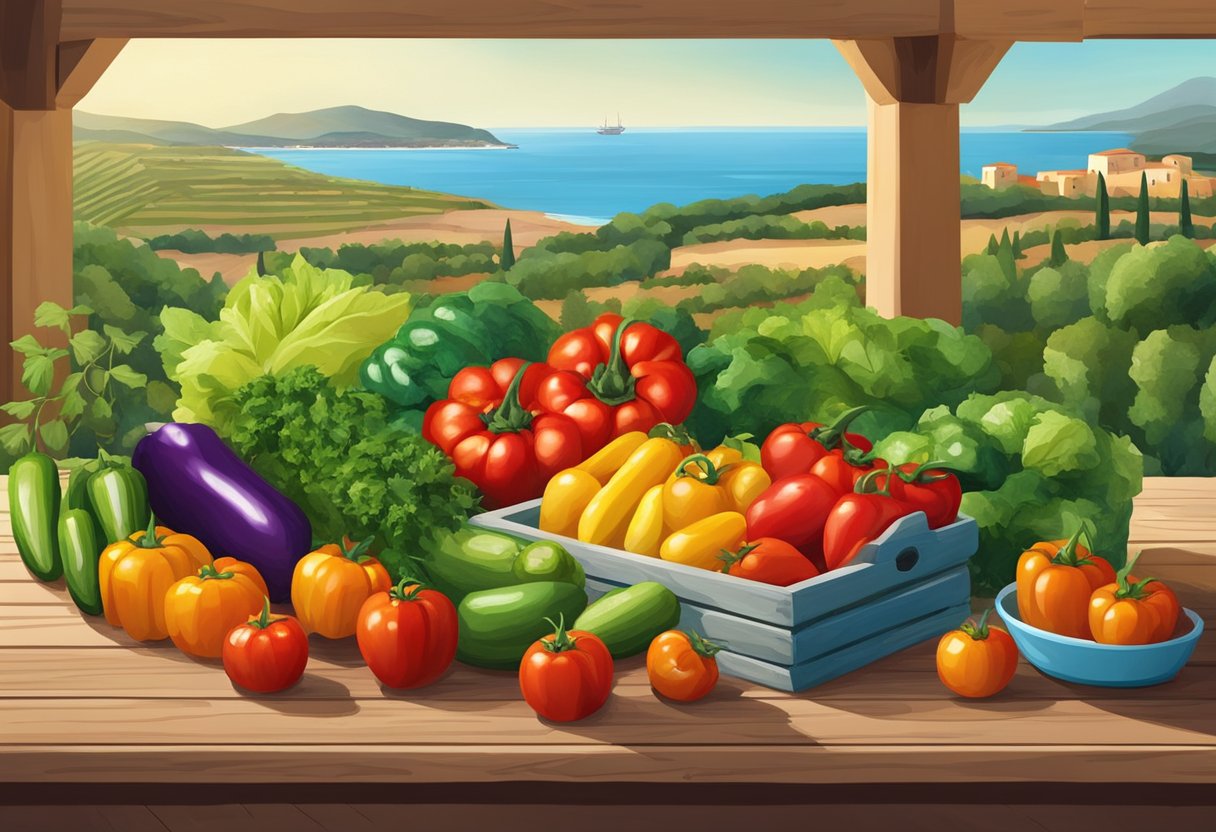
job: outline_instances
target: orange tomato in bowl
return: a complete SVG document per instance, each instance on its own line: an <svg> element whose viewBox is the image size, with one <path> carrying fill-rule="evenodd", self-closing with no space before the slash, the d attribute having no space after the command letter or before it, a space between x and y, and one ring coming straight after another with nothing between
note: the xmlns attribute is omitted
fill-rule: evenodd
<svg viewBox="0 0 1216 832"><path fill-rule="evenodd" d="M1115 580L1115 571L1108 561L1093 554L1079 542L1083 530L1079 528L1069 539L1037 543L1022 554L1018 561L1016 579L1019 618L1029 625L1058 634L1083 639L1091 638L1088 609L1090 597L1095 590Z"/></svg>
<svg viewBox="0 0 1216 832"><path fill-rule="evenodd" d="M1094 640L1104 644L1133 645L1149 644L1169 640L1173 635L1181 609L1176 595L1168 586L1153 578L1138 580L1129 574L1141 555L1137 554L1116 576L1116 581L1096 589L1092 594L1089 607L1089 623Z"/></svg>
<svg viewBox="0 0 1216 832"><path fill-rule="evenodd" d="M653 689L666 698L684 702L691 702L702 698L712 691L719 679L719 670L714 655L721 650L722 646L709 641L694 631L669 630L660 634L653 639L647 651L646 664L649 680Z"/></svg>
<svg viewBox="0 0 1216 832"><path fill-rule="evenodd" d="M1019 654L1013 639L1004 629L989 628L987 621L992 611L988 609L975 625L969 620L956 629L944 635L938 645L936 656L937 673L944 685L955 693L968 698L985 698L1000 692L1009 684L1015 674Z"/></svg>

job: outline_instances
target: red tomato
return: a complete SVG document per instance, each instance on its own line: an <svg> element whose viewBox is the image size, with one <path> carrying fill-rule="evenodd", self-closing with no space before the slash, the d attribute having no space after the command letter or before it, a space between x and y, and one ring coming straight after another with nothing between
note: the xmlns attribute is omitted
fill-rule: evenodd
<svg viewBox="0 0 1216 832"><path fill-rule="evenodd" d="M866 462L861 461L861 455L851 450L847 451L836 449L828 452L817 460L810 468L810 472L824 480L840 495L851 493L862 476L877 467L886 467L882 461Z"/></svg>
<svg viewBox="0 0 1216 832"><path fill-rule="evenodd" d="M661 422L676 424L683 422L692 410L696 395L695 379L683 360L679 344L671 336L646 323L624 321L620 315L605 312L591 326L569 332L559 338L549 351L548 362L557 372L547 378L538 391L539 405L547 411L566 415L578 424L586 452L593 452L615 437L634 430L646 432Z"/></svg>
<svg viewBox="0 0 1216 832"><path fill-rule="evenodd" d="M828 515L823 531L823 551L826 565L829 570L846 565L856 556L863 546L877 538L897 519L910 513L913 509L906 503L893 497L889 492L868 492L879 472L874 470L857 482L856 491L840 498Z"/></svg>
<svg viewBox="0 0 1216 832"><path fill-rule="evenodd" d="M557 722L579 721L597 711L607 701L613 682L613 660L605 643L593 634L577 630L567 631L560 620L555 633L539 640L530 647L522 659L519 672L520 688L527 703L540 717Z"/></svg>
<svg viewBox="0 0 1216 832"><path fill-rule="evenodd" d="M930 467L931 463L920 465L912 462L897 466L901 474L892 480L891 494L911 506L911 511L924 511L930 529L936 529L953 523L957 518L961 504L962 490L958 477L945 469Z"/></svg>
<svg viewBox="0 0 1216 832"><path fill-rule="evenodd" d="M804 552L817 550L821 542L825 522L839 495L823 480L811 474L801 474L776 481L756 498L746 512L748 538L771 537L783 540Z"/></svg>
<svg viewBox="0 0 1216 832"><path fill-rule="evenodd" d="M577 464L585 458L579 427L568 417L553 413L534 414L524 402L535 401L537 387L550 371L546 364L528 364L518 359L504 359L487 368L467 368L456 375L449 388L449 398L432 404L424 416L422 436L442 449L454 461L457 475L469 479L483 492L486 506L493 508L540 496L548 480L559 471ZM500 388L496 398L485 398L493 385ZM509 371L513 375L504 387L503 380Z"/></svg>
<svg viewBox="0 0 1216 832"><path fill-rule="evenodd" d="M293 686L301 677L308 661L308 637L299 622L292 616L271 616L267 598L260 616L232 629L225 640L222 650L223 667L230 680L241 688L258 693L271 693Z"/></svg>
<svg viewBox="0 0 1216 832"><path fill-rule="evenodd" d="M788 586L819 575L820 571L805 555L786 541L768 537L753 539L734 553L724 553L721 558L724 562L723 571L731 575L779 586Z"/></svg>
<svg viewBox="0 0 1216 832"><path fill-rule="evenodd" d="M811 467L831 450L854 448L866 453L872 449L871 441L859 434L845 432L849 423L869 408L862 406L846 411L830 425L812 422L782 424L773 430L765 440L761 448L761 464L774 480L797 474L811 473Z"/></svg>
<svg viewBox="0 0 1216 832"><path fill-rule="evenodd" d="M363 604L359 612L356 633L359 650L372 672L382 683L391 688L404 689L422 687L438 679L453 662L458 642L458 619L455 605L442 593L403 580L390 591L374 593Z"/></svg>

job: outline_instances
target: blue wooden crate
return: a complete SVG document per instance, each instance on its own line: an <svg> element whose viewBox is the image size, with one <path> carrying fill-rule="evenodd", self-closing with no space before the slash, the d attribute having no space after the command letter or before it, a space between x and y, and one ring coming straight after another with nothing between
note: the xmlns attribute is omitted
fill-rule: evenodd
<svg viewBox="0 0 1216 832"><path fill-rule="evenodd" d="M974 520L962 516L952 525L930 531L922 512L898 520L878 539L864 547L852 564L789 587L778 587L592 544L539 530L539 499L480 515L472 523L533 540L547 539L561 542L586 568L589 594L594 595L649 579L664 584L676 594L682 605L681 626L693 628L728 646L718 657L723 672L783 690L800 690L824 682L958 625L969 612L970 583L966 562L978 547L978 530Z"/></svg>

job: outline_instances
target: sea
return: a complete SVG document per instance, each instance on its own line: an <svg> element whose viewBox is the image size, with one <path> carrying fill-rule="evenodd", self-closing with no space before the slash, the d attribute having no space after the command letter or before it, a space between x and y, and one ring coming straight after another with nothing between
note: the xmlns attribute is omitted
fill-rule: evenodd
<svg viewBox="0 0 1216 832"><path fill-rule="evenodd" d="M622 211L638 212L660 201L681 204L701 199L781 192L803 183L852 183L866 179L866 134L862 128L708 128L696 129L628 128L624 134L603 136L587 129L496 129L491 131L514 149L260 149L256 152L320 173L481 198L508 208L540 211L572 222L599 225ZM1129 134L1100 132L1042 133L992 129L963 129L961 136L961 172L979 178L983 164L999 161L1016 164L1020 171L1031 175L1042 169L1084 168L1089 152L1128 145Z"/></svg>

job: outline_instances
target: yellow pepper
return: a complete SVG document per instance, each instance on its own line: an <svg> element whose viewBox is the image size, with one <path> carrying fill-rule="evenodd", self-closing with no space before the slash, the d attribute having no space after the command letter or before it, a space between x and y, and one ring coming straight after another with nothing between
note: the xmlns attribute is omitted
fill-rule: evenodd
<svg viewBox="0 0 1216 832"><path fill-rule="evenodd" d="M657 557L664 537L664 514L663 507L664 485L655 485L646 492L632 518L627 529L624 542L625 551L653 557Z"/></svg>
<svg viewBox="0 0 1216 832"><path fill-rule="evenodd" d="M625 463L630 457L647 439L647 435L640 431L630 431L614 439L586 460L575 467L590 474L602 485L606 484L609 480Z"/></svg>
<svg viewBox="0 0 1216 832"><path fill-rule="evenodd" d="M627 529L643 497L649 489L662 484L683 458L681 450L675 442L664 438L650 438L641 443L608 482L591 500L580 519L578 527L578 540L618 548L623 546Z"/></svg>
<svg viewBox="0 0 1216 832"><path fill-rule="evenodd" d="M664 526L673 531L682 529L702 519L733 508L732 502L728 493L719 481L722 470L707 455L697 453L685 458L667 480L663 488L662 506Z"/></svg>
<svg viewBox="0 0 1216 832"><path fill-rule="evenodd" d="M727 510L702 519L683 529L673 532L660 546L660 556L663 560L709 570L720 571L722 567L720 556L723 551L734 552L745 540L747 528L745 516L737 512Z"/></svg>
<svg viewBox="0 0 1216 832"><path fill-rule="evenodd" d="M572 537L577 535L580 518L589 503L601 488L601 482L589 472L580 468L570 468L559 472L550 479L542 498L540 514L540 529L551 533Z"/></svg>

